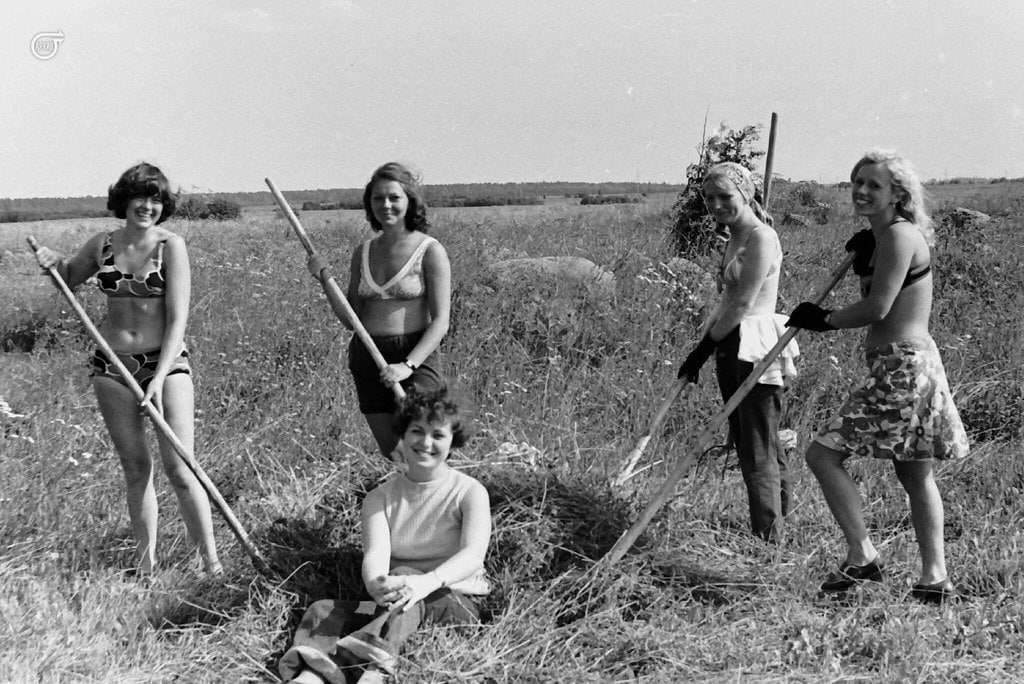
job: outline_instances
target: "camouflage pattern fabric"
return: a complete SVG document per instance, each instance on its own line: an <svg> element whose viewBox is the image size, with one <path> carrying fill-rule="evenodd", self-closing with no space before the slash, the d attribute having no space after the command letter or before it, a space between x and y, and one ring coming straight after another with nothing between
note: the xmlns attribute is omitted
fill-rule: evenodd
<svg viewBox="0 0 1024 684"><path fill-rule="evenodd" d="M821 428L815 440L826 447L852 455L903 461L931 459L945 460L965 457L969 450L968 439L951 395L939 352L931 337L925 339L902 341L867 350L865 354L870 376L855 389L836 415Z"/></svg>

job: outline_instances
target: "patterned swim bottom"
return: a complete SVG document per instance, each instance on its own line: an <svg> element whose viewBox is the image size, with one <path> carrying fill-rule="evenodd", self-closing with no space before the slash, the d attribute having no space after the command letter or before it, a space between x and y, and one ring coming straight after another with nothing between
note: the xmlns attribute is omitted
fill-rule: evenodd
<svg viewBox="0 0 1024 684"><path fill-rule="evenodd" d="M901 461L962 458L968 454L969 448L967 436L951 395L939 352L931 337L892 343L865 351L870 376L855 389L836 415L820 429L815 441L831 449L853 455Z"/></svg>
<svg viewBox="0 0 1024 684"><path fill-rule="evenodd" d="M145 391L154 375L160 358L161 349L133 354L117 354L117 358L122 362L139 385ZM91 366L90 377L105 377L116 381L123 385L129 386L115 365L101 349L97 348L91 360ZM174 362L167 376L179 373L191 374L191 370L188 360L188 351L183 349L182 353Z"/></svg>

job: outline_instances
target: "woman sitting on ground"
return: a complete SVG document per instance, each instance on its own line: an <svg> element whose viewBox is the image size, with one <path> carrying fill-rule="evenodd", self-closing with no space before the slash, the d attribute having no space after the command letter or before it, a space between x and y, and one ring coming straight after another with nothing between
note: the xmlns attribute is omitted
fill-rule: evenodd
<svg viewBox="0 0 1024 684"><path fill-rule="evenodd" d="M286 680L318 684L322 682L341 683L363 668L362 683L378 680L386 673L393 673L401 646L410 635L425 624L471 624L479 622L479 600L490 591L483 564L492 528L487 490L475 479L451 468L447 462L451 448L465 444L464 422L459 409L444 389L424 394L412 393L403 401L395 417L394 429L399 437L396 452L405 469L368 494L362 505L362 533L364 549L362 575L366 590L376 605L369 614L357 614L358 601L320 600L307 610L297 631L293 646L282 658L279 671Z"/></svg>

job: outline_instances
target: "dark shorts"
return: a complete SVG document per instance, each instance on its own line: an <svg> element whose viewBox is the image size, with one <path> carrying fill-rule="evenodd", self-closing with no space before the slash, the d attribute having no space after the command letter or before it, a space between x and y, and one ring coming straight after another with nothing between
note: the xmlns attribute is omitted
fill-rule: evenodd
<svg viewBox="0 0 1024 684"><path fill-rule="evenodd" d="M380 381L380 370L358 336L354 336L349 347L349 368L354 378L360 411L365 414L394 413L397 407L392 389ZM406 392L416 390L421 392L441 389L446 383L441 370L439 354L435 351L416 369L410 377L401 383ZM401 363L415 347L423 335L423 330L407 335L385 336L373 336L372 339L387 363Z"/></svg>
<svg viewBox="0 0 1024 684"><path fill-rule="evenodd" d="M133 354L117 354L117 357L128 370L144 392L154 375L160 358L161 349ZM103 377L112 379L127 387L127 383L117 368L102 349L97 348L91 360L90 377ZM180 373L191 374L187 350L183 350L181 354L174 362L167 376Z"/></svg>

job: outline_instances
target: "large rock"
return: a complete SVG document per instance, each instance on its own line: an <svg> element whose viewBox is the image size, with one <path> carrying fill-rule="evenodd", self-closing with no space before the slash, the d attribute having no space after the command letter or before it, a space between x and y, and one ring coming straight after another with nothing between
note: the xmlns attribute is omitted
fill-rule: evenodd
<svg viewBox="0 0 1024 684"><path fill-rule="evenodd" d="M582 293L599 298L611 298L615 291L615 279L611 273L585 258L564 256L565 257L533 257L508 259L492 263L486 269L485 283L497 290L529 283L550 296L567 295L574 296Z"/></svg>
<svg viewBox="0 0 1024 684"><path fill-rule="evenodd" d="M696 289L704 289L709 288L714 291L716 288L716 284L714 276L699 265L694 262L682 257L674 257L664 263L664 267L671 275L676 280L692 283Z"/></svg>
<svg viewBox="0 0 1024 684"><path fill-rule="evenodd" d="M962 228L974 225L983 225L987 223L991 220L990 216L982 212L961 207L956 207L947 211L945 219L955 228Z"/></svg>
<svg viewBox="0 0 1024 684"><path fill-rule="evenodd" d="M781 224L784 226L793 226L810 227L814 222L808 217L802 214L786 212L781 219Z"/></svg>

